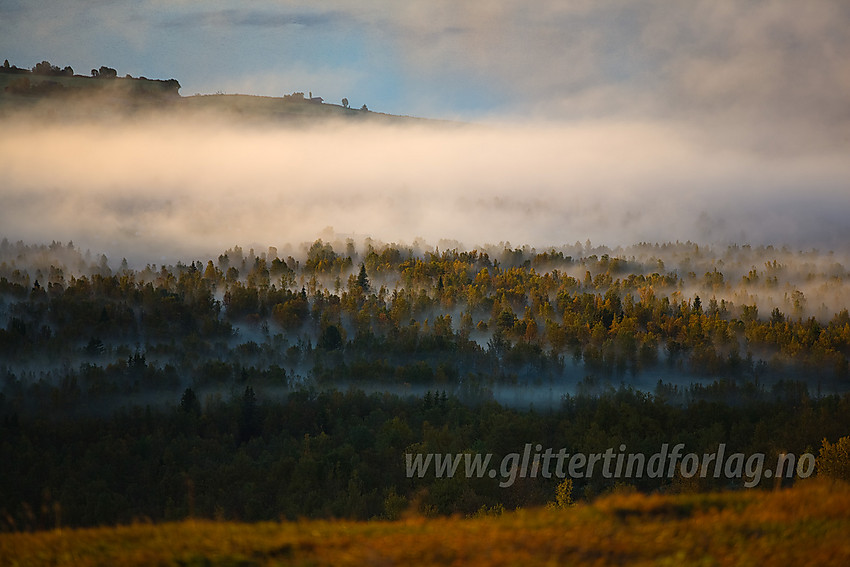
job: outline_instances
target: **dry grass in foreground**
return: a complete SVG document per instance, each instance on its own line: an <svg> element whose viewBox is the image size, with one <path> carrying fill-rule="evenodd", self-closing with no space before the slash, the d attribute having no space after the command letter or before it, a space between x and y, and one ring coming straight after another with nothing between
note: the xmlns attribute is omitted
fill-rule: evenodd
<svg viewBox="0 0 850 567"><path fill-rule="evenodd" d="M0 535L0 564L20 566L53 565L555 565L583 564L604 565L736 565L793 564L850 565L850 485L811 481L777 492L746 491L700 495L613 495L589 504L561 510L521 510L483 519L411 519L395 522L304 521L292 523L243 524L226 522L194 521L157 525L141 524L117 527Z"/></svg>

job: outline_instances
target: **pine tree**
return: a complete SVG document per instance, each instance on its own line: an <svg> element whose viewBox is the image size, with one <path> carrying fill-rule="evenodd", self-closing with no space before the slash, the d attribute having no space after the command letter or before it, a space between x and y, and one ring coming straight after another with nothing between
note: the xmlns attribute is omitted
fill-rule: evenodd
<svg viewBox="0 0 850 567"><path fill-rule="evenodd" d="M180 405L181 410L187 413L195 413L200 414L201 410L200 402L197 397L192 388L187 388L182 395Z"/></svg>
<svg viewBox="0 0 850 567"><path fill-rule="evenodd" d="M250 385L246 387L243 395L239 423L239 440L243 443L248 441L257 434L257 424L256 407L257 405L255 393Z"/></svg>
<svg viewBox="0 0 850 567"><path fill-rule="evenodd" d="M366 269L364 264L361 264L359 274L357 279L357 283L360 288L367 294L370 290L370 284Z"/></svg>

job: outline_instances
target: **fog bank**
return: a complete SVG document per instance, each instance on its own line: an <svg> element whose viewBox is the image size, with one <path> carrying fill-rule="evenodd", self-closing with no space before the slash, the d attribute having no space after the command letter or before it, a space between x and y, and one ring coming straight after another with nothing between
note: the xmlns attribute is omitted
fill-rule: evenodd
<svg viewBox="0 0 850 567"><path fill-rule="evenodd" d="M396 126L326 122L310 128L249 126L200 119L188 121L161 118L112 124L44 123L7 119L0 131L0 165L2 172L0 220L3 236L35 242L67 241L137 263L215 254L235 244L262 247L311 241L332 226L336 233L399 242L455 240L467 247L506 241L515 245L550 246L587 240L616 246L645 241L685 241L787 245L794 248L838 248L850 238L850 169L845 152L779 157L727 149L669 125L634 122L594 122L554 125L498 126Z"/></svg>

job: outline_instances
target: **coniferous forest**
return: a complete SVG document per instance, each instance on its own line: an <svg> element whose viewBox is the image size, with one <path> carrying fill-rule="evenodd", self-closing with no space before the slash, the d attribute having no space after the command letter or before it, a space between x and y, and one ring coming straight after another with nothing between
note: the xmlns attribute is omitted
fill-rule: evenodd
<svg viewBox="0 0 850 567"><path fill-rule="evenodd" d="M2 485L17 487L1 494L2 526L8 530L202 518L256 521L305 517L394 519L411 509L428 516L542 505L555 499L558 478L522 478L506 490L493 478L407 478L404 463L405 453L493 453L498 459L531 443L593 453L621 445L650 454L665 442L682 442L692 452L714 451L720 441L743 453L818 453L842 437L850 425L847 358L850 347L850 318L845 307L834 312L847 271L837 259L820 253L743 247L703 248L691 243L643 244L616 250L581 244L543 251L499 245L480 250L429 250L348 240L334 244L318 240L288 254L234 247L213 258L138 267L66 244L34 245L4 240L0 246L2 429ZM741 487L743 481L722 478L608 479L598 476L573 482L571 498L580 501L621 490L688 492Z"/></svg>

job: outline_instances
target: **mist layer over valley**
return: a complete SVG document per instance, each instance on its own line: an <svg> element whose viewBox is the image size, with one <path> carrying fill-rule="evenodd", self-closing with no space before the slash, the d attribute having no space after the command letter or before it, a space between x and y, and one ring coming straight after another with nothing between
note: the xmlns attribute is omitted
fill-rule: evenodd
<svg viewBox="0 0 850 567"><path fill-rule="evenodd" d="M331 227L335 233L387 242L438 244L443 239L467 249L503 242L541 247L586 242L617 247L642 242L692 241L707 244L741 244L787 246L791 249L839 249L849 240L850 170L844 151L788 154L737 148L734 142L663 123L609 122L521 125L402 125L321 121L311 126L249 125L208 115L155 114L100 122L8 116L0 133L0 166L2 170L0 225L6 238L31 242L69 241L115 258L126 257L133 266L214 255L235 244L259 249L313 241Z"/></svg>
<svg viewBox="0 0 850 567"><path fill-rule="evenodd" d="M475 399L495 395L507 403L557 405L564 394L588 393L622 383L653 391L661 382L683 386L725 380L770 384L799 379L811 390L844 391L847 371L846 317L850 230L850 169L842 152L767 150L673 123L625 121L481 125L420 121L354 112L355 119L326 118L291 122L209 104L248 104L249 99L174 100L162 108L95 112L91 106L38 103L27 111L6 112L0 137L2 257L0 318L6 355L7 384L73 384L98 397L163 390L166 401L187 387L219 396L248 381L278 391L307 386L348 386L418 394L437 387Z"/></svg>

